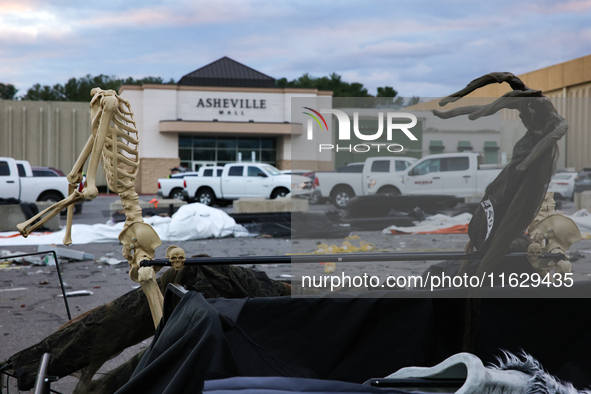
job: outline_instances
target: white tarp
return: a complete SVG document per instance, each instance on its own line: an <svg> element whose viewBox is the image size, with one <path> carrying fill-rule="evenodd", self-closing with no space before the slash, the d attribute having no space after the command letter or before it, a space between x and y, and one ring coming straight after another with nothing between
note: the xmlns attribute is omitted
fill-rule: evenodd
<svg viewBox="0 0 591 394"><path fill-rule="evenodd" d="M391 226L383 230L383 234L391 234L391 230L394 230L406 233L413 233L434 231L451 227L461 224L468 224L473 216L467 212L458 216L452 217L440 214L434 215L429 217L425 220L416 224L415 226L405 227ZM591 214L586 209L582 209L571 215L565 215L573 220L578 226L581 233L587 232L587 233L591 234Z"/></svg>
<svg viewBox="0 0 591 394"><path fill-rule="evenodd" d="M413 226L408 227L390 226L383 230L383 234L392 234L391 230L407 233L430 232L452 227L457 225L468 224L472 218L472 214L464 213L453 217L441 214L437 214L429 217Z"/></svg>
<svg viewBox="0 0 591 394"><path fill-rule="evenodd" d="M183 205L171 218L164 218L156 216L143 220L153 227L162 241L182 241L232 236L247 236L248 232L243 226L237 225L234 219L221 210L198 203ZM113 225L103 224L86 225L72 224L72 244L80 244L114 242L118 242L118 235L123 229L124 222L120 222ZM40 245L61 244L65 233L65 227L61 231L50 233L34 233L25 238L21 236L16 232L0 232L0 246L27 245Z"/></svg>
<svg viewBox="0 0 591 394"><path fill-rule="evenodd" d="M582 209L571 215L566 215L570 218L577 224L581 233L588 232L586 233L591 233L591 215L586 209Z"/></svg>

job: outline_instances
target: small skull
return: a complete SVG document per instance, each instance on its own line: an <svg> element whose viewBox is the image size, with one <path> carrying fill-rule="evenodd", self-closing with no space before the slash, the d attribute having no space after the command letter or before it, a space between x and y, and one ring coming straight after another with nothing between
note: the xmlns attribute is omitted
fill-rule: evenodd
<svg viewBox="0 0 591 394"><path fill-rule="evenodd" d="M185 257L185 253L183 249L174 245L168 247L166 256L174 269L178 271L183 268L186 259Z"/></svg>
<svg viewBox="0 0 591 394"><path fill-rule="evenodd" d="M528 248L527 255L528 260L533 267L537 270L541 269L540 268L542 250L542 246L538 243L531 243Z"/></svg>

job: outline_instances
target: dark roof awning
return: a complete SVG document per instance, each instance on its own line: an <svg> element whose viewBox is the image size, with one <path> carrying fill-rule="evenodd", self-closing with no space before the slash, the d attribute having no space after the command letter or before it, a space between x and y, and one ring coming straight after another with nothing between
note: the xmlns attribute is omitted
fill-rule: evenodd
<svg viewBox="0 0 591 394"><path fill-rule="evenodd" d="M184 76L179 80L178 85L183 86L209 86L232 87L249 87L272 88L276 87L275 79L227 57L224 57L211 63Z"/></svg>

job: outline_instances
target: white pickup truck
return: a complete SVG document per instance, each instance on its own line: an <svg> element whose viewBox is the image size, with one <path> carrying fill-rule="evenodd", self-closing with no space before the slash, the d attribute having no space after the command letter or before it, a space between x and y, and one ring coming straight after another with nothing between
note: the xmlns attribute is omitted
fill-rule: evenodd
<svg viewBox="0 0 591 394"><path fill-rule="evenodd" d="M353 196L369 194L368 185L368 179L389 179L400 178L397 174L405 170L414 163L418 159L405 157L385 156L387 157L372 157L365 160L362 172L347 172L345 166L343 172L316 172L315 176L316 190L320 191L320 198L329 198L334 205L339 208L345 207ZM399 193L398 189L387 182L381 182L379 188L374 189L380 193Z"/></svg>
<svg viewBox="0 0 591 394"><path fill-rule="evenodd" d="M484 193L487 187L497 176L502 170L497 168L480 169L478 161L481 156L475 153L450 153L425 156L421 159L412 163L409 167L399 172L384 171L374 171L375 167L379 167L376 163L385 158L367 158L362 175L363 185L359 186L358 174L316 173L317 185L325 196L325 185L328 186L329 196L335 205L340 208L346 206L352 196L357 195L389 194L420 195L447 195L461 198ZM341 178L340 183L336 184L339 175Z"/></svg>
<svg viewBox="0 0 591 394"><path fill-rule="evenodd" d="M276 168L268 164L240 162L225 164L221 175L214 174L185 178L185 187L186 197L207 205L211 205L217 201L224 202L245 197L275 198L291 194L306 197L312 194L312 181L306 177L295 175L284 175ZM199 171L208 169L208 167L203 167Z"/></svg>
<svg viewBox="0 0 591 394"><path fill-rule="evenodd" d="M498 175L503 170L499 168L491 168L481 169L479 163L480 155L476 153L450 153L425 156L401 174L400 178L392 180L392 185L398 188L401 194L432 195L447 195L462 198L485 193L486 188ZM390 181L375 177L368 179L368 183L376 185L368 188L368 194L375 194L378 187L381 183Z"/></svg>
<svg viewBox="0 0 591 394"><path fill-rule="evenodd" d="M49 201L56 202L65 198L68 194L68 182L66 177L33 177L33 172L29 162L5 157L0 157L0 197L5 199L14 198L24 202Z"/></svg>
<svg viewBox="0 0 591 394"><path fill-rule="evenodd" d="M181 173L172 174L169 178L158 178L158 190L157 194L160 198L171 199L183 199L184 181L184 177L199 176L199 172L185 172Z"/></svg>

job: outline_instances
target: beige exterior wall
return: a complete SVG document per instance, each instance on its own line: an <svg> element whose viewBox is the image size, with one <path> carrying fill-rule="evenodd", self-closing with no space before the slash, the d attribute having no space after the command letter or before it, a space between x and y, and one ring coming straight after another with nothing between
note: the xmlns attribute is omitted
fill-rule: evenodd
<svg viewBox="0 0 591 394"><path fill-rule="evenodd" d="M139 193L157 193L157 179L168 176L170 168L180 164L178 156L178 135L269 137L277 137L277 164L280 169L299 168L315 170L320 169L333 169L332 153L318 152L318 143L331 143L330 133L318 134L316 141L308 141L304 133L304 125L307 121L307 117L296 110L297 119L292 119L292 98L307 98L307 105L319 108L332 108L332 92L321 92L315 89L240 88L220 87L201 87L169 85L154 85L132 86L123 85L119 91L120 95L129 101L135 113L135 118L140 134L140 176L136 187ZM265 102L264 108L260 107L228 108L199 106L199 102L206 103L209 98L229 102L239 100ZM332 129L332 117L327 117L328 127ZM300 161L291 161L295 157Z"/></svg>
<svg viewBox="0 0 591 394"><path fill-rule="evenodd" d="M0 156L29 161L32 166L46 166L61 169L66 175L70 171L91 134L90 123L90 110L89 103L0 100ZM97 176L97 186L105 186L106 182L100 167Z"/></svg>
<svg viewBox="0 0 591 394"><path fill-rule="evenodd" d="M321 161L295 160L278 160L278 168L281 170L288 170L292 169L297 170L325 171L335 170L333 162Z"/></svg>
<svg viewBox="0 0 591 394"><path fill-rule="evenodd" d="M180 158L142 158L140 161L139 174L136 183L136 191L140 194L155 194L158 192L157 179L162 178L167 178L170 174L170 169L180 165Z"/></svg>

